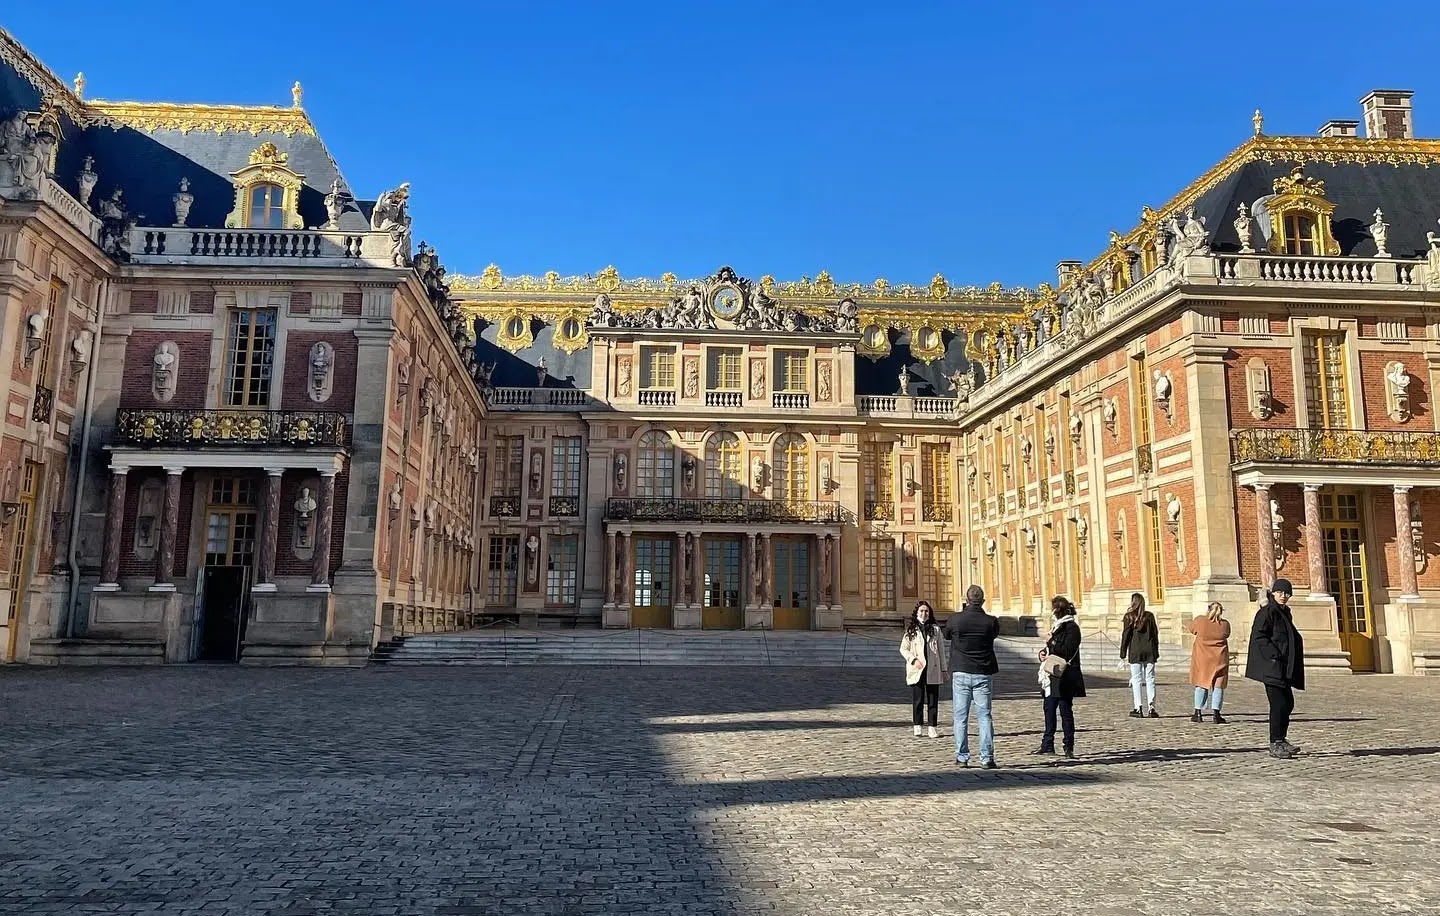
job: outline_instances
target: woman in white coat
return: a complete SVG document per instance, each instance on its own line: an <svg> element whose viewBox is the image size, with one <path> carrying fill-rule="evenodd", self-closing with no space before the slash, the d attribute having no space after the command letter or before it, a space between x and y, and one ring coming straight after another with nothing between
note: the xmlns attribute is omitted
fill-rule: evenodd
<svg viewBox="0 0 1440 916"><path fill-rule="evenodd" d="M911 686L913 735L918 738L922 736L922 728L926 723L924 716L928 712L928 738L938 738L938 708L940 685L948 679L942 635L929 602L921 601L916 606L906 624L900 647L900 651L906 663L906 683Z"/></svg>

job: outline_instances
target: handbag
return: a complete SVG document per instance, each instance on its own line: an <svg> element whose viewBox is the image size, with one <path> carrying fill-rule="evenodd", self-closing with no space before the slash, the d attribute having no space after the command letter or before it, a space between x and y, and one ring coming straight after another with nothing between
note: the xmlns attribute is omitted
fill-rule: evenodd
<svg viewBox="0 0 1440 916"><path fill-rule="evenodd" d="M1047 675L1053 678L1058 678L1062 676L1069 665L1068 661L1058 655L1050 654L1041 662L1041 670Z"/></svg>

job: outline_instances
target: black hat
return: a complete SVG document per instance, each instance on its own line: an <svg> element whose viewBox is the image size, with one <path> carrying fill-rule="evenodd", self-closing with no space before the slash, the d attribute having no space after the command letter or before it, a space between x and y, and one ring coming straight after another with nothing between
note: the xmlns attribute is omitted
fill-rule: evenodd
<svg viewBox="0 0 1440 916"><path fill-rule="evenodd" d="M1281 578L1275 580L1272 584L1269 590L1273 593L1283 594L1289 596L1293 596L1293 587L1290 581L1286 579Z"/></svg>

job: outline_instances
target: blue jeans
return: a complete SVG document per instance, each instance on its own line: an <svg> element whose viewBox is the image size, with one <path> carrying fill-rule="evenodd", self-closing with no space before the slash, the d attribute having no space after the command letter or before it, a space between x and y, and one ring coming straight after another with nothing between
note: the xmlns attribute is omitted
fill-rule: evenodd
<svg viewBox="0 0 1440 916"><path fill-rule="evenodd" d="M956 757L958 761L968 763L970 757L969 748L969 726L970 710L973 703L977 711L980 741L980 756L982 761L992 761L994 757L994 725L991 711L992 695L992 676L968 674L956 672L952 674L952 696L953 727L956 744Z"/></svg>
<svg viewBox="0 0 1440 916"><path fill-rule="evenodd" d="M1144 711L1147 705L1154 706L1156 691L1155 663L1131 663L1129 667L1130 671L1130 680L1135 708Z"/></svg>
<svg viewBox="0 0 1440 916"><path fill-rule="evenodd" d="M1220 712L1223 702L1224 688L1216 687L1208 690L1202 687L1195 687L1194 698L1194 709L1203 710L1206 706L1207 694L1210 701L1210 708L1216 712Z"/></svg>

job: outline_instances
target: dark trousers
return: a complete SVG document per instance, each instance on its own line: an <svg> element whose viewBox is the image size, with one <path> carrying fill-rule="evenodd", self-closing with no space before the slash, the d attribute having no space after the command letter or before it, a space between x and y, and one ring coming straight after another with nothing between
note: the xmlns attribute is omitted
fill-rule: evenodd
<svg viewBox="0 0 1440 916"><path fill-rule="evenodd" d="M920 682L911 685L912 693L912 723L917 726L926 724L921 715L928 710L928 726L935 727L938 723L938 708L940 688L940 684L927 684L922 673Z"/></svg>
<svg viewBox="0 0 1440 916"><path fill-rule="evenodd" d="M1073 749L1075 741L1075 726L1073 712L1073 698L1053 695L1044 697L1045 730L1042 740L1042 746L1053 750L1057 723L1057 713L1063 729L1063 746L1067 749Z"/></svg>
<svg viewBox="0 0 1440 916"><path fill-rule="evenodd" d="M1279 687L1266 684L1265 689L1269 706L1269 731L1271 744L1287 740L1290 719L1294 709L1294 691L1290 686Z"/></svg>

